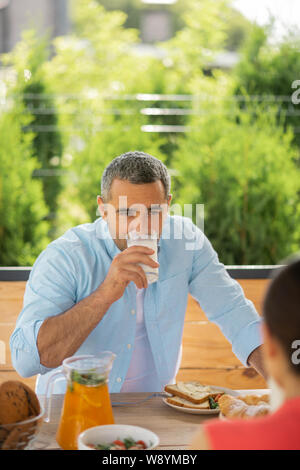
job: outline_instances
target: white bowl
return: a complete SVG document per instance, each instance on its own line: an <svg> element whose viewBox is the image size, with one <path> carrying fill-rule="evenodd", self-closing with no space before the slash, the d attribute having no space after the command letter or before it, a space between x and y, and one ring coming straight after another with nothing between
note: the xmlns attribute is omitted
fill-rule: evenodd
<svg viewBox="0 0 300 470"><path fill-rule="evenodd" d="M86 444L91 444L95 445L100 444L110 444L116 439L122 440L126 438L131 438L137 441L140 440L144 441L147 447L147 450L151 450L155 448L159 445L159 438L156 434L149 430L141 427L129 425L114 424L112 425L103 425L92 427L82 432L78 437L78 450L94 450Z"/></svg>

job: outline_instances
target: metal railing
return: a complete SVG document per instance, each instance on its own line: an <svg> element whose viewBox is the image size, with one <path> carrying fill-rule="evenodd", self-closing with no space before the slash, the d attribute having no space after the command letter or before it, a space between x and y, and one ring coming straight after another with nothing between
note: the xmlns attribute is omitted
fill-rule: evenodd
<svg viewBox="0 0 300 470"><path fill-rule="evenodd" d="M271 278L276 271L282 267L281 265L247 265L243 266L225 266L228 273L232 278L237 279L267 279ZM0 267L0 282L5 281L27 281L29 277L32 268L27 266L28 267Z"/></svg>
<svg viewBox="0 0 300 470"><path fill-rule="evenodd" d="M40 101L39 106L29 106L24 110L35 116L57 114L58 110L52 103L59 103L59 112L63 114L73 114L78 113L78 107L82 100L93 102L93 118L109 114L114 115L139 115L141 119L140 128L141 132L157 134L182 134L189 133L197 128L187 120L191 116L210 114L231 114L230 103L238 103L257 102L267 104L285 104L285 109L281 111L288 117L300 117L300 106L296 107L291 100L291 96L259 95L252 95L248 96L238 95L219 98L213 95L169 94L151 94L143 93L105 96L100 96L97 90L92 89L88 92L80 94L65 94L29 93L12 95L6 99L0 96L0 113L5 111L12 104L12 100L23 100ZM86 109L80 111L81 122L70 126L39 124L32 124L25 128L36 133L60 132L73 133L79 130L85 117L90 118L92 113ZM69 170L59 169L40 169L34 171L34 176L47 177L69 174ZM215 111L213 106L220 100L229 104L229 108ZM114 126L94 125L94 131L102 131L109 130ZM157 118L164 120L172 118L176 119L180 118L180 123L176 122L157 122ZM64 108L64 102L68 107L72 101L77 105L72 109ZM124 132L130 129L130 118L124 127ZM201 107L203 103L212 103L211 108ZM300 135L300 127L294 126L294 132ZM99 107L95 107L95 98L99 100ZM278 109L267 111L277 113ZM107 103L111 103L112 107L107 107ZM128 106L123 107L126 102ZM105 101L105 106L101 105Z"/></svg>
<svg viewBox="0 0 300 470"><path fill-rule="evenodd" d="M201 102L212 103L218 103L218 98L214 96L202 95L170 94L141 94L106 96L100 98L105 102L123 102L136 103L137 106L120 109L116 107L109 108L101 106L93 109L93 117L102 116L107 114L116 115L132 115L137 114L148 118L187 117L193 115L197 115L214 114L213 105L210 110L205 109L201 109ZM47 100L59 102L73 101L78 103L82 100L94 100L95 96L87 94L36 94L29 93L21 95L12 95L10 99L42 100L43 104L39 108L33 107L28 107L24 110L33 115L46 115L57 114L58 110L54 107L47 108ZM228 97L222 97L221 100L229 103L256 102L268 104L288 104L288 108L280 110L288 117L300 117L300 107L298 108L291 102L291 96L259 95L251 95L249 96L239 95ZM190 125L166 124L146 123L148 124L141 124L141 132L164 133L181 133L190 132L194 127ZM67 132L75 129L71 127L65 127L57 125L30 125L27 129L36 132L54 132L56 131ZM73 114L78 113L78 109L66 109L60 108L61 114ZM5 103L2 97L2 104L0 100L0 112L5 110L5 106L9 107L9 102ZM222 109L222 111L218 110L216 114L231 114L231 110ZM90 111L80 111L80 115L84 119L85 115L90 116ZM95 129L99 131L109 129L107 126L96 126ZM165 102L169 105L160 107L154 104L164 104ZM300 133L300 127L295 127L295 133ZM178 107L178 103L185 104L185 107ZM152 106L145 106L144 103L152 103ZM267 112L278 113L278 109ZM170 103L176 103L176 106L170 106ZM196 102L197 108L194 107Z"/></svg>

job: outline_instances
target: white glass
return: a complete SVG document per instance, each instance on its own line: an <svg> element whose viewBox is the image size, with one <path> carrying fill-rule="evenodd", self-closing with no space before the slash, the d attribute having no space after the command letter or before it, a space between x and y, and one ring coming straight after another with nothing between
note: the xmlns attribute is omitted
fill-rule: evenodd
<svg viewBox="0 0 300 470"><path fill-rule="evenodd" d="M157 253L158 245L158 239L156 231L151 234L147 235L143 234L139 234L137 231L133 230L134 231L128 232L127 247L136 246L144 246L153 249L154 253L152 255L148 255L156 262L158 262L158 257ZM159 276L159 271L158 267L156 268L150 266L142 263L139 264L143 269L145 273L147 278L148 284L151 284L157 281Z"/></svg>

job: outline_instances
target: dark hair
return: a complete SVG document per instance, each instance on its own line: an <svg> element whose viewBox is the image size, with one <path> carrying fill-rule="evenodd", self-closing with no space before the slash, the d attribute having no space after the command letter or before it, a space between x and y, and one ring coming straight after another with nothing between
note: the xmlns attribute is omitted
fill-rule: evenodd
<svg viewBox="0 0 300 470"><path fill-rule="evenodd" d="M266 323L272 335L278 340L286 354L293 372L300 375L300 353L297 354L299 358L297 361L293 360L293 354L296 348L299 349L300 345L300 256L296 255L286 261L287 265L279 269L270 284L264 299L263 308L263 315Z"/></svg>
<svg viewBox="0 0 300 470"><path fill-rule="evenodd" d="M129 181L130 183L137 184L151 183L161 179L163 184L166 198L168 197L170 190L170 176L166 166L158 159L146 153L137 151L132 151L123 154L113 159L103 172L101 183L101 194L104 200L108 200L110 196L110 190L112 183L115 178Z"/></svg>

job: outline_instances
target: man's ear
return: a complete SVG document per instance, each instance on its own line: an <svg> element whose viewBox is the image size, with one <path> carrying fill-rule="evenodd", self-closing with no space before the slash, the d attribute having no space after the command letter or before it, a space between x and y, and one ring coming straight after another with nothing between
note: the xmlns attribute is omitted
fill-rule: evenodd
<svg viewBox="0 0 300 470"><path fill-rule="evenodd" d="M166 209L164 213L165 215L169 214L172 197L172 194L169 194L167 198L167 205Z"/></svg>
<svg viewBox="0 0 300 470"><path fill-rule="evenodd" d="M107 215L107 211L105 209L105 204L102 197L99 195L97 195L97 201L99 212L102 218L105 219L106 219Z"/></svg>

